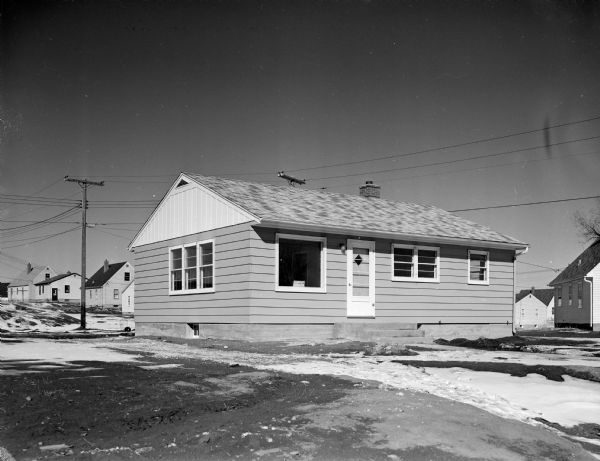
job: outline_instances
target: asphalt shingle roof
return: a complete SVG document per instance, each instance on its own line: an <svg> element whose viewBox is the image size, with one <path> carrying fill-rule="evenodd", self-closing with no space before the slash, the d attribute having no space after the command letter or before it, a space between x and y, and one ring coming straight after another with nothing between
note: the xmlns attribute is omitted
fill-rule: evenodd
<svg viewBox="0 0 600 461"><path fill-rule="evenodd" d="M554 296L554 289L549 288L547 289L535 289L533 295L538 299L547 307L552 300ZM531 290L527 289L526 290L522 290L515 296L516 303L530 294Z"/></svg>
<svg viewBox="0 0 600 461"><path fill-rule="evenodd" d="M41 285L46 285L50 284L55 281L68 277L72 275L78 275L79 277L79 274L73 273L67 273L63 274L60 274L54 277L49 278L35 284L36 286Z"/></svg>
<svg viewBox="0 0 600 461"><path fill-rule="evenodd" d="M591 245L586 249L576 258L553 280L548 285L555 285L574 280L579 279L585 276L595 267L600 263L600 240Z"/></svg>
<svg viewBox="0 0 600 461"><path fill-rule="evenodd" d="M501 234L487 227L452 214L434 206L362 197L358 195L341 194L290 186L263 184L231 179L204 176L196 174L184 173L189 177L262 220L304 225L311 224L326 227L376 232L418 235L514 244L518 246L526 246L526 244L512 237Z"/></svg>
<svg viewBox="0 0 600 461"><path fill-rule="evenodd" d="M33 279L43 271L46 270L47 266L36 266L32 268L31 272L28 272L26 268L23 272L22 272L10 282L9 286L20 286L29 285L29 283L33 281Z"/></svg>
<svg viewBox="0 0 600 461"><path fill-rule="evenodd" d="M99 288L103 286L121 267L127 263L125 262L109 264L106 273L104 270L104 265L89 278L86 283L86 288Z"/></svg>

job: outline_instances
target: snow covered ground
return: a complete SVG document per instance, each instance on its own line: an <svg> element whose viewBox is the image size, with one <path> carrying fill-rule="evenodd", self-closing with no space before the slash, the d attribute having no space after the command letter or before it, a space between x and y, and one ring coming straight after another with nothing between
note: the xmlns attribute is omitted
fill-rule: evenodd
<svg viewBox="0 0 600 461"><path fill-rule="evenodd" d="M541 418L567 427L584 423L600 424L600 383L563 376L565 382L551 381L540 375L530 374L525 377L517 377L502 373L473 371L462 368L421 368L392 362L399 357L365 356L358 354L345 355L333 354L320 356L295 354L291 355L276 355L241 352L224 349L204 349L161 341L136 338L113 338L97 340L71 340L53 341L34 339L7 347L2 345L2 356L4 360L16 361L33 360L61 363L78 360L121 361L137 361L141 357L135 353L149 352L176 362L180 358L190 357L249 366L259 369L304 374L322 374L352 377L361 380L376 381L389 388L425 392L472 405L500 416L536 424L535 418ZM424 360L483 361L488 362L542 364L560 361L561 365L600 367L600 359L561 356L555 359L546 354L478 351L469 349L419 351L419 355L401 359Z"/></svg>
<svg viewBox="0 0 600 461"><path fill-rule="evenodd" d="M75 330L80 324L80 315L67 313L49 303L29 303L18 307L9 303L0 303L0 331L5 330L11 332L63 332ZM135 323L133 318L126 318L112 314L104 314L88 312L86 316L87 328L91 330L116 331L123 331L127 327L134 331Z"/></svg>

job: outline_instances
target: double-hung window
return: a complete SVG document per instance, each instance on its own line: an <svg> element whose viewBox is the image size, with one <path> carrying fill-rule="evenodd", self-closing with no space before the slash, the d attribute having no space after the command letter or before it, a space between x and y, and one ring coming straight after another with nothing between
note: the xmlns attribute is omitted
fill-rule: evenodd
<svg viewBox="0 0 600 461"><path fill-rule="evenodd" d="M478 284L489 285L489 252L473 250L468 250L468 284Z"/></svg>
<svg viewBox="0 0 600 461"><path fill-rule="evenodd" d="M439 282L440 263L439 256L439 248L435 247L402 245L400 244L392 244L392 280L401 281Z"/></svg>
<svg viewBox="0 0 600 461"><path fill-rule="evenodd" d="M558 307L562 307L562 286L558 286L560 287L555 288L555 306Z"/></svg>
<svg viewBox="0 0 600 461"><path fill-rule="evenodd" d="M577 282L577 306L578 308L582 308L583 307L582 303L583 291L583 282L579 281L581 282Z"/></svg>
<svg viewBox="0 0 600 461"><path fill-rule="evenodd" d="M214 291L214 277L213 273L214 263L214 240L205 241L192 243L170 248L169 260L170 268L169 294L179 294L209 292Z"/></svg>
<svg viewBox="0 0 600 461"><path fill-rule="evenodd" d="M574 284L570 283L568 285L568 305L569 307L572 306L573 302L573 285Z"/></svg>
<svg viewBox="0 0 600 461"><path fill-rule="evenodd" d="M282 234L276 234L276 291L285 291L326 292L326 239L322 237Z"/></svg>

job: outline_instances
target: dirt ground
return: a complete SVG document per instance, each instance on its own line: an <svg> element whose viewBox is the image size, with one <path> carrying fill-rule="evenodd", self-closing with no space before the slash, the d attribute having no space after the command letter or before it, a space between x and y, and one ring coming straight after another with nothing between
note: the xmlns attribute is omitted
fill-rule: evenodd
<svg viewBox="0 0 600 461"><path fill-rule="evenodd" d="M147 354L140 362L81 361L65 363L30 361L1 361L0 388L0 442L17 460L52 459L111 460L142 459L187 460L192 459L321 460L543 460L586 460L595 459L578 444L561 437L547 427L530 425L501 418L471 406L427 394L382 388L378 383L318 375L296 375L256 370L234 364L217 363L194 358L162 359ZM305 346L315 353L348 352L360 346L356 344ZM13 341L0 347L19 347L19 340ZM222 342L212 342L204 347L225 347Z"/></svg>

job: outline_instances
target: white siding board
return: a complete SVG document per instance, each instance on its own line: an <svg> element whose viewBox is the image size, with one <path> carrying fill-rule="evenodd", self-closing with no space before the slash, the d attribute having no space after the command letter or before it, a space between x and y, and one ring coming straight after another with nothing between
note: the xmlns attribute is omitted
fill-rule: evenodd
<svg viewBox="0 0 600 461"><path fill-rule="evenodd" d="M132 243L132 247L137 247L174 238L221 228L252 221L247 213L207 190L196 184L189 184L180 188L175 188L171 190L159 205Z"/></svg>

